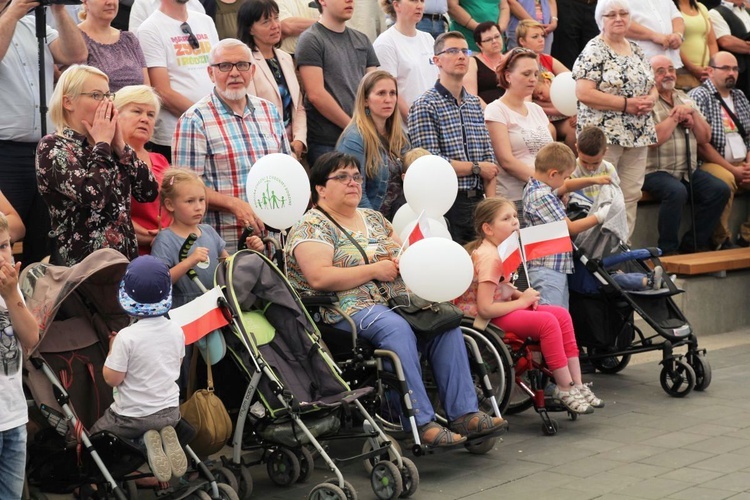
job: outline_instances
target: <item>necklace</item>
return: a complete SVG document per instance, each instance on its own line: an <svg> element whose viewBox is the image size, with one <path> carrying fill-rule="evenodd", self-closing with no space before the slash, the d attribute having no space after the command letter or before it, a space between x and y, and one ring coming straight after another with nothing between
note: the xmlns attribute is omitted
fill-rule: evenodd
<svg viewBox="0 0 750 500"><path fill-rule="evenodd" d="M497 58L497 62L492 61L488 56L481 52L480 51L480 55L487 66L494 71L495 71L497 67L500 63L502 60L503 55L501 54Z"/></svg>

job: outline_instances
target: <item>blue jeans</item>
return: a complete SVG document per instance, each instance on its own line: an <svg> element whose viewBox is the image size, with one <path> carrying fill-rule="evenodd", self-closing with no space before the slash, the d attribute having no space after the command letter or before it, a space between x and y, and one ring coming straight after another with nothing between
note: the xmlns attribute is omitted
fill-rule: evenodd
<svg viewBox="0 0 750 500"><path fill-rule="evenodd" d="M11 500L20 499L22 496L24 480L26 457L26 450L27 434L26 425L24 424L15 428L0 432L0 498Z"/></svg>
<svg viewBox="0 0 750 500"><path fill-rule="evenodd" d="M541 294L539 304L555 305L563 307L567 310L569 305L568 275L543 266L528 266L529 282L530 286Z"/></svg>
<svg viewBox="0 0 750 500"><path fill-rule="evenodd" d="M417 25L416 28L421 31L426 32L432 35L435 39L441 34L446 32L447 25L444 19L434 20L427 17L423 17Z"/></svg>
<svg viewBox="0 0 750 500"><path fill-rule="evenodd" d="M624 290L637 291L645 290L647 286L644 282L644 278L647 278L647 275L643 273L616 273L612 272L611 276L616 283Z"/></svg>
<svg viewBox="0 0 750 500"><path fill-rule="evenodd" d="M723 182L706 171L696 170L692 174L695 209L695 228L691 228L683 237L680 245L679 232L683 209L689 198L689 183L675 178L668 172L659 171L647 174L644 179L643 190L648 192L661 201L658 219L658 246L665 253L674 252L679 249L692 250L694 229L698 249L708 249L711 245L711 237L730 195L730 188Z"/></svg>
<svg viewBox="0 0 750 500"><path fill-rule="evenodd" d="M420 362L420 351L429 360L438 389L439 396L449 420L453 420L466 414L478 411L478 404L462 334L459 328L426 339L417 337L412 331L409 325L401 316L382 305L376 305L351 315L358 328L358 335L370 342L377 348L395 352L400 359L411 396L417 425L421 426L435 419L435 414L423 383ZM341 321L334 326L349 332L349 324L345 321Z"/></svg>
<svg viewBox="0 0 750 500"><path fill-rule="evenodd" d="M308 142L307 159L308 163L311 169L319 157L328 152L335 150L335 145L330 145Z"/></svg>

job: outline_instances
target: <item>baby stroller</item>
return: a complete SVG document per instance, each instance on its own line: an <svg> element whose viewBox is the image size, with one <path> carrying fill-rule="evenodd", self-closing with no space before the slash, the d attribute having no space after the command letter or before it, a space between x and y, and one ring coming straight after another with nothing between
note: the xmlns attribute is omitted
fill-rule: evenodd
<svg viewBox="0 0 750 500"><path fill-rule="evenodd" d="M130 322L117 301L117 290L128 263L127 259L115 250L103 249L93 253L77 265L70 268L40 264L30 266L21 274L21 288L28 307L39 323L41 340L25 360L24 384L33 401L30 413L29 462L27 470L29 486L57 493L68 493L79 487L84 499L91 484L97 486L97 498L138 498L134 480L147 475L128 476L146 462L145 452L132 443L106 431L90 435L87 431L113 402L112 389L105 383L101 372L107 354L110 331L118 331ZM192 459L203 478L172 490L163 490L165 498L212 498L235 499L237 494L225 485L216 483L212 475L189 448L185 447L186 454ZM177 427L179 437L188 436L194 431L182 422Z"/></svg>
<svg viewBox="0 0 750 500"><path fill-rule="evenodd" d="M352 390L342 379L337 368L319 341L319 334L296 294L278 268L262 254L243 249L217 267L215 282L224 289L231 319L231 328L225 332L227 351L247 383L232 439L232 459L223 459L227 468L239 472L239 478L249 477L248 466L265 461L271 481L283 486L309 478L314 466L310 445L337 477L313 487L309 495L311 499L341 499L356 498L356 491L344 478L338 465L382 455L393 456L392 461L382 461L371 471L371 483L376 496L381 499L406 498L416 493L419 482L417 467L398 453L359 400L373 390L368 387ZM366 437L371 446L370 451L350 458L332 459L318 439L350 439L355 437ZM262 449L260 461L249 463L241 455L246 449ZM364 432L355 432L352 427L355 413L363 422Z"/></svg>
<svg viewBox="0 0 750 500"><path fill-rule="evenodd" d="M671 297L684 292L670 279L665 279L663 289L635 291L623 289L613 277L617 271L647 273L661 264L659 260L660 251L656 248L632 250L620 242L628 237L621 191L615 186L601 186L601 193L590 209L595 211L604 202L612 205L601 228L595 227L576 236L574 253L575 273L569 278L570 296L570 309L579 345L586 349L590 361L600 372L614 374L625 368L633 354L658 350L662 351L660 383L669 396L684 397L694 389L701 391L707 388L711 381L711 368L706 356L706 349L698 349L698 341L687 319ZM636 312L654 331L654 335L646 335L635 323ZM687 346L686 355L674 354L674 347Z"/></svg>

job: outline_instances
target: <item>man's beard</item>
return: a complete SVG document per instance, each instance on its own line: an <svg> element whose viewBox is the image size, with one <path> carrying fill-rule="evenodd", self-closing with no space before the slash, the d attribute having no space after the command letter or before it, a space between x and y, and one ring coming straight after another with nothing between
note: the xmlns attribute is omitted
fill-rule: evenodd
<svg viewBox="0 0 750 500"><path fill-rule="evenodd" d="M730 77L725 80L725 85L726 89L734 89L736 85L736 80L734 77Z"/></svg>
<svg viewBox="0 0 750 500"><path fill-rule="evenodd" d="M664 90L670 91L674 90L676 83L673 79L672 81L662 81L661 86Z"/></svg>
<svg viewBox="0 0 750 500"><path fill-rule="evenodd" d="M246 97L248 91L247 87L240 89L229 89L229 88L222 90L217 87L217 91L221 97L227 100L232 101L238 101Z"/></svg>

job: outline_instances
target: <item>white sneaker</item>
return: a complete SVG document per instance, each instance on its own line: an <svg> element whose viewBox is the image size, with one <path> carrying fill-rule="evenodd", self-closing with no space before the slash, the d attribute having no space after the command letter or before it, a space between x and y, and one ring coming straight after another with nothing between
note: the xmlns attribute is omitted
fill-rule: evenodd
<svg viewBox="0 0 750 500"><path fill-rule="evenodd" d="M562 391L557 387L554 393L554 398L559 401L571 412L579 414L590 414L594 412L594 410L575 387L571 387L569 391Z"/></svg>
<svg viewBox="0 0 750 500"><path fill-rule="evenodd" d="M593 408L603 408L605 405L604 401L597 397L590 388L591 383L586 384L578 385L577 384L576 388L585 401Z"/></svg>
<svg viewBox="0 0 750 500"><path fill-rule="evenodd" d="M653 273L653 278L652 289L657 290L662 288L664 284L663 279L664 269L660 266L655 266Z"/></svg>
<svg viewBox="0 0 750 500"><path fill-rule="evenodd" d="M161 482L168 482L172 477L172 466L163 448L162 439L159 433L155 430L148 430L143 436L143 438L147 453L147 458L150 469L156 479Z"/></svg>
<svg viewBox="0 0 750 500"><path fill-rule="evenodd" d="M173 477L181 477L187 472L187 458L178 439L175 429L171 426L165 426L160 432L161 437L165 453L169 460Z"/></svg>

